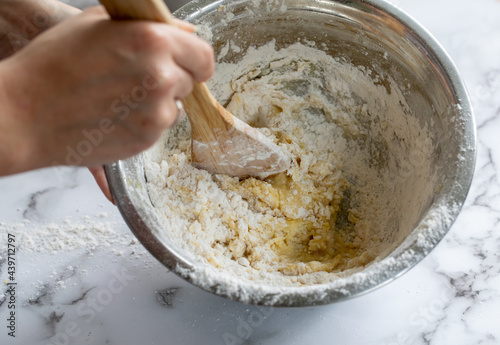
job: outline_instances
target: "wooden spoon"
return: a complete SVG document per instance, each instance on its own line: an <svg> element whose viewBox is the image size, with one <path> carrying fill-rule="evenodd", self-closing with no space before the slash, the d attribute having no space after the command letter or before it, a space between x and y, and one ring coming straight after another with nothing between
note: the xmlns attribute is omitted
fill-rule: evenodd
<svg viewBox="0 0 500 345"><path fill-rule="evenodd" d="M289 168L290 160L277 145L257 130L232 115L212 96L205 83L195 82L193 92L182 101L191 125L192 135L192 160L195 166L213 173L220 173L242 178L251 176L262 178L282 172ZM175 25L174 19L167 7L162 0L100 0L112 18L116 20L150 20Z"/></svg>

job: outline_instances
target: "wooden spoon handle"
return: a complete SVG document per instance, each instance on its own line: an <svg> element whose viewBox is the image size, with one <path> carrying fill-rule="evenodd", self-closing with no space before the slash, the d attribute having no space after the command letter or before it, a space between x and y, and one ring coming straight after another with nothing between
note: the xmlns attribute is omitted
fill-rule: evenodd
<svg viewBox="0 0 500 345"><path fill-rule="evenodd" d="M174 19L170 11L162 0L100 0L100 2L106 9L112 19L119 20L147 20L160 22L172 25L175 25Z"/></svg>

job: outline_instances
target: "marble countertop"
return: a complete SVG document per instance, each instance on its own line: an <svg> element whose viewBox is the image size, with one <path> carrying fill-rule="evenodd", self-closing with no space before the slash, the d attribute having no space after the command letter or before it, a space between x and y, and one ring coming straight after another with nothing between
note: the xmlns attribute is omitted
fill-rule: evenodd
<svg viewBox="0 0 500 345"><path fill-rule="evenodd" d="M122 220L116 208L106 201L85 168L46 169L0 179L0 277L3 283L9 276L7 255L9 236L16 247L16 338L8 337L10 316L8 286L0 285L0 344L116 344L125 345L148 344L373 344L377 345L470 344L500 344L500 183L499 179L500 147L500 0L392 0L396 4L423 24L443 45L457 65L468 87L474 106L478 128L478 158L475 178L464 209L449 233L431 254L408 273L385 287L353 300L320 307L293 309L275 309L244 305L217 297L192 286L168 271L138 244ZM96 234L95 227L104 230Z"/></svg>

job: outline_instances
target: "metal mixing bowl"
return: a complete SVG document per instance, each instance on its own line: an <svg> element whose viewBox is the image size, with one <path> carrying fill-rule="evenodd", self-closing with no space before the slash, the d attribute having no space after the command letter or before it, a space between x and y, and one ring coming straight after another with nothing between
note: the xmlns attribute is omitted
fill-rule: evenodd
<svg viewBox="0 0 500 345"><path fill-rule="evenodd" d="M198 261L168 237L168 231L163 228L148 195L142 155L108 165L107 174L115 200L126 222L141 242L160 262L190 282L218 295L248 303L279 306L306 306L324 304L347 299L366 293L387 283L406 272L429 253L448 231L459 213L470 187L475 163L476 141L475 125L469 97L454 65L442 48L430 34L410 17L397 8L383 1L367 0L346 0L223 1L195 0L174 13L177 17L210 27L213 35L211 40L217 54L228 40L239 37L238 44L242 49L241 53L229 52L222 61L238 61L248 46L264 44L275 38L277 47L283 47L296 42L299 38L326 45L329 54L361 66L374 66L390 74L400 86L411 85L411 91L405 94L408 103L421 123L429 125L436 141L433 154L434 168L438 178L433 187L434 194L415 202L423 208L412 229L401 230L402 240L394 244L394 250L387 256L368 265L360 272L341 276L332 283L303 287L264 287L235 278L230 280L222 273ZM441 212L443 207L449 209L448 213Z"/></svg>

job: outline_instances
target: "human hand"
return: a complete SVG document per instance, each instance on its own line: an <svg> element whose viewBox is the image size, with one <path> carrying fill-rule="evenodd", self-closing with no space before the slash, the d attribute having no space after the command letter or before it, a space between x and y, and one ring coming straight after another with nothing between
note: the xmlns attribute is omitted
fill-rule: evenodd
<svg viewBox="0 0 500 345"><path fill-rule="evenodd" d="M98 186L104 195L111 203L115 204L115 201L111 192L106 173L104 165L99 165L101 166L96 166L88 167L89 171L93 176ZM194 33L195 29L195 26L187 22L181 21L183 20L174 19L176 23L176 27L190 33Z"/></svg>
<svg viewBox="0 0 500 345"><path fill-rule="evenodd" d="M88 167L89 170L93 176L98 186L107 199L114 204L115 204L115 202L108 183L106 172L104 166L100 165L101 166Z"/></svg>
<svg viewBox="0 0 500 345"><path fill-rule="evenodd" d="M0 64L0 98L5 110L0 125L1 132L7 134L0 139L0 147L16 148L16 157L9 156L9 149L0 152L3 159L0 168L1 173L8 174L56 164L96 166L135 155L153 144L165 129L176 121L177 108L174 99L184 97L191 91L193 80L204 81L210 77L214 69L213 51L209 45L193 35L173 27L158 23L133 21L123 22L110 21L101 7L88 10L42 34L22 50Z"/></svg>
<svg viewBox="0 0 500 345"><path fill-rule="evenodd" d="M111 203L115 204L115 201L111 192L104 165L99 165L101 166L96 166L88 167L89 171L93 176L98 186L104 195ZM183 20L174 19L176 23L177 28L185 31L193 34L195 30L195 26L187 22L181 21Z"/></svg>

